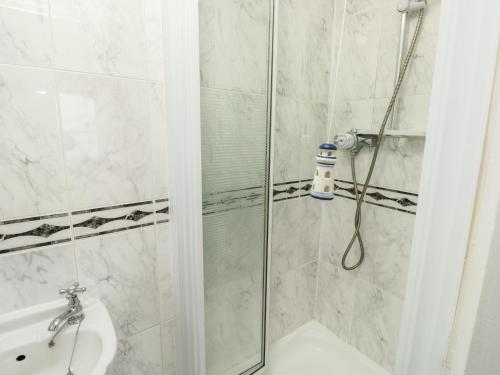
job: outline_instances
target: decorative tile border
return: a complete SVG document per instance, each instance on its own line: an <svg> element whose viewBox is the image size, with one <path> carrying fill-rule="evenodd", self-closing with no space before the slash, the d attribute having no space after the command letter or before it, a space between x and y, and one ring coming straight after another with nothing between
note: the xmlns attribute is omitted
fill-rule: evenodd
<svg viewBox="0 0 500 375"><path fill-rule="evenodd" d="M369 185L365 198L365 203L370 204L403 212L412 214L416 214L418 199L418 194L397 190L373 186ZM335 196L355 200L356 191L353 183L345 180L335 180ZM360 194L364 185L358 184L357 189Z"/></svg>
<svg viewBox="0 0 500 375"><path fill-rule="evenodd" d="M38 247L47 246L70 241L127 230L168 222L169 218L169 203L168 198L148 201L112 206L95 208L57 214L2 221L0 223L0 254L4 254Z"/></svg>
<svg viewBox="0 0 500 375"><path fill-rule="evenodd" d="M69 217L68 213L61 213L52 215L40 216L21 219L9 220L0 222L0 254L4 254L9 252L25 250L34 247L38 247L51 245L59 243L71 241L71 234Z"/></svg>
<svg viewBox="0 0 500 375"><path fill-rule="evenodd" d="M309 196L312 185L312 179L307 180L296 181L274 184L273 189L273 201L275 202L303 197Z"/></svg>

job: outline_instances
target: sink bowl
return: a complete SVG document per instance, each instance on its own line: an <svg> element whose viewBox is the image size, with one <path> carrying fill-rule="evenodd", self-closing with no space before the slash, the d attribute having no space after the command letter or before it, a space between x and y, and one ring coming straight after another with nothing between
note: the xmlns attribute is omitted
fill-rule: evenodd
<svg viewBox="0 0 500 375"><path fill-rule="evenodd" d="M66 375L73 347L77 326L66 326L55 340L56 344L52 349L47 346L53 334L46 329L52 320L67 309L67 302L63 300L29 308L0 316L0 373L12 375ZM105 375L108 367L114 358L117 346L117 339L111 319L107 310L101 302L95 299L83 299L82 303L85 315L80 330L71 369L75 375Z"/></svg>

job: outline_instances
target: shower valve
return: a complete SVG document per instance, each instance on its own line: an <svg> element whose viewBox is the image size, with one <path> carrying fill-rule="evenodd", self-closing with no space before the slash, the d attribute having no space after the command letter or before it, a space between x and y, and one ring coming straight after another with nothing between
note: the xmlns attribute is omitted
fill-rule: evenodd
<svg viewBox="0 0 500 375"><path fill-rule="evenodd" d="M358 134L356 130L352 130L343 134L339 134L333 137L333 143L338 147L336 148L343 150L349 150L353 153L357 153L365 146L372 147L376 145L377 140L377 136L373 135L362 135Z"/></svg>

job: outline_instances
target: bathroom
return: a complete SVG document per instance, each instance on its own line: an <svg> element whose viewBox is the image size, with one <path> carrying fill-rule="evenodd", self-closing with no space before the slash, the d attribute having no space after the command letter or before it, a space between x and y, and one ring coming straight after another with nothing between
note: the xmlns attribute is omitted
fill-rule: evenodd
<svg viewBox="0 0 500 375"><path fill-rule="evenodd" d="M0 0L0 375L296 375L499 375L500 361L494 350L500 343L499 313L500 235L500 5L494 0L225 0Z"/></svg>

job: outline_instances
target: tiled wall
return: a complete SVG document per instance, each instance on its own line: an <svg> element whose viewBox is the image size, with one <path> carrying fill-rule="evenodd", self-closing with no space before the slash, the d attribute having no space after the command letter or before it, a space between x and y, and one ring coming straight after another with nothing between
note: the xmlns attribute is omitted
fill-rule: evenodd
<svg viewBox="0 0 500 375"><path fill-rule="evenodd" d="M273 342L311 319L317 319L346 341L387 369L392 370L395 360L415 215L417 207L421 162L425 138L403 139L396 143L388 140L383 144L364 206L362 233L365 241L366 257L362 266L353 273L341 269L341 257L354 229L355 194L350 168L349 153L339 152L336 173L336 197L334 201L321 203L307 198L314 166L314 157L318 146L326 137L330 74L335 74L338 62L337 90L333 110L333 134L352 129L378 129L393 87L400 19L394 0L338 0L334 2L317 0L308 2L281 0L279 12L278 55L278 89L275 155L275 199L273 211L273 224L271 306L271 335ZM440 0L430 0L421 36L401 94L396 119L399 129L425 130L432 79ZM365 179L372 152L366 148L357 156L358 182ZM343 48L338 50L344 5L346 13ZM408 31L413 32L416 20L412 17ZM355 245L353 255L360 251Z"/></svg>
<svg viewBox="0 0 500 375"><path fill-rule="evenodd" d="M328 112L329 83L332 48L334 5L331 0L279 0L277 47L277 89L274 155L274 194L271 266L270 333L273 342L313 318L318 262L318 252L320 233L321 203L308 198L315 164L314 159L318 145L324 142Z"/></svg>
<svg viewBox="0 0 500 375"><path fill-rule="evenodd" d="M315 318L366 355L390 371L394 368L405 291L415 215L417 209L420 168L425 138L400 139L396 144L386 137L382 146L363 210L362 233L366 251L365 261L357 270L349 272L341 268L342 255L353 233L355 205L349 153L338 151L336 191L337 199L323 204L321 226L318 285ZM334 105L334 134L354 128L378 130L393 88L400 17L395 10L396 1L371 1L347 0L343 49L335 56L339 66L337 93ZM394 127L399 129L426 130L429 99L431 91L440 1L432 0L426 10L422 32L402 89ZM364 182L373 151L365 149L357 156L358 182ZM350 264L355 263L359 249L357 242L353 249ZM416 18L412 15L408 32L413 33Z"/></svg>
<svg viewBox="0 0 500 375"><path fill-rule="evenodd" d="M111 374L171 374L175 373L174 312L170 265L166 152L166 132L163 109L163 89L161 35L161 2L157 0L54 0L8 1L0 1L0 217L0 312L3 313L60 298L56 291L76 281L89 288L86 296L99 298L107 307L113 319L119 340L117 359Z"/></svg>

